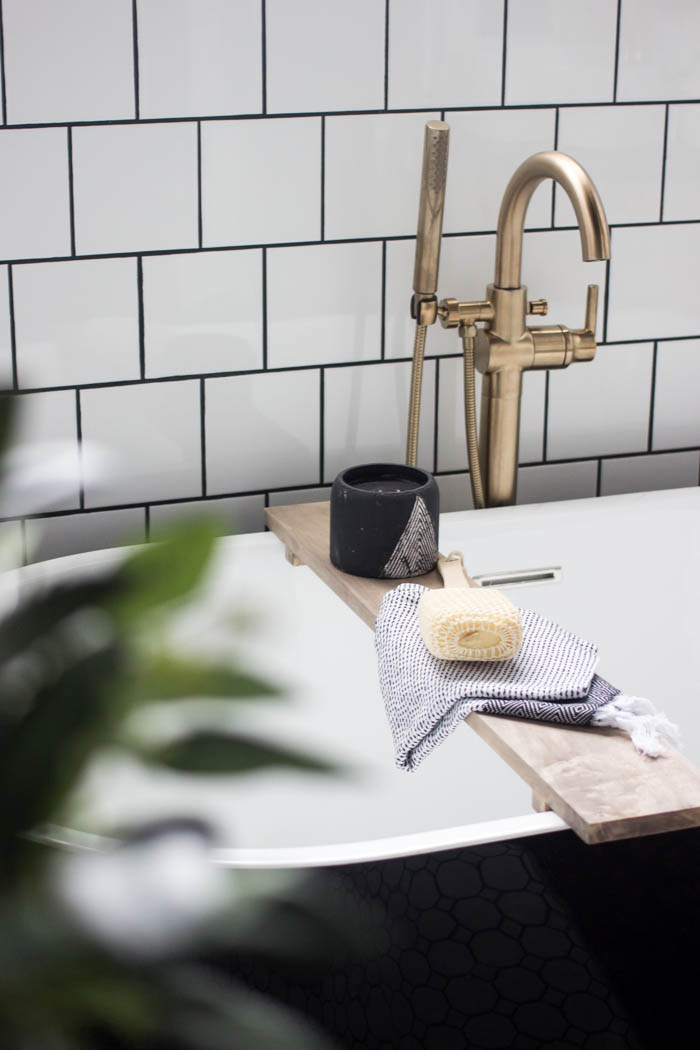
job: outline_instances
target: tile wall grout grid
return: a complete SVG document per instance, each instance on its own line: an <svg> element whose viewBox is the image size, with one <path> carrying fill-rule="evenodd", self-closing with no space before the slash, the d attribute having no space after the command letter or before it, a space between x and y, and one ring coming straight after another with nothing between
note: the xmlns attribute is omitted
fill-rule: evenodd
<svg viewBox="0 0 700 1050"><path fill-rule="evenodd" d="M326 376L341 369L407 364L411 356L410 344L404 356L390 356L387 351L388 328L387 247L414 240L410 233L345 236L328 236L327 159L329 129L345 118L375 118L439 113L445 119L462 114L553 112L553 147L558 148L561 113L595 110L618 112L625 107L664 107L658 221L610 222L614 247L616 231L700 226L700 218L664 219L670 108L700 105L698 98L618 99L620 40L623 0L616 1L612 100L606 101L507 102L507 82L510 42L509 9L516 1L503 1L501 43L500 104L433 107L391 107L391 0L384 0L383 107L270 111L268 76L270 61L268 34L271 4L260 1L260 112L143 116L140 41L139 0L131 0L134 118L23 122L8 122L5 1L0 7L0 51L3 125L6 132L66 129L70 254L43 254L6 258L12 391L24 396L74 390L77 444L82 443L81 392L198 381L200 492L151 499L119 500L87 507L84 483L80 487L78 506L31 515L9 514L2 520L53 519L75 515L77 510L86 515L124 509L144 510L144 529L150 530L151 508L259 495L267 506L272 494L327 490L325 432L329 410ZM163 126L192 124L196 131L196 236L195 245L81 252L76 250L76 214L75 129ZM15 293L15 272L38 264L130 259L136 262L139 364L137 377L110 380L24 384L18 368ZM245 121L284 122L297 120L318 121L320 139L319 234L316 238L265 240L254 243L211 243L205 232L202 154L204 129L212 125ZM261 262L261 367L182 371L167 375L148 375L144 297L144 260L225 252L259 253ZM270 364L269 272L270 254L304 248L380 244L381 248L381 281L378 356L305 364ZM301 483L234 485L227 491L207 491L207 391L212 380L290 373L317 374L319 391L318 480ZM649 331L650 338L608 338L611 265L607 263L604 275L603 347L622 347L645 343L654 345L644 448L557 457L549 446L550 375L544 381L541 423L541 456L522 461L521 468L593 463L596 467L593 494L600 495L604 463L698 452L700 464L700 442L652 448L659 347L700 339L700 333L665 334ZM442 400L448 393L441 382L444 363L460 358L458 353L437 352L428 359L435 361L430 462L439 478L462 476L466 504L467 472L439 468L438 430ZM552 185L548 224L528 228L526 236L572 232L576 227L556 224L556 196ZM495 229L446 230L445 240L493 237ZM562 320L574 325L578 320L565 316ZM419 151L411 162L420 164Z"/></svg>

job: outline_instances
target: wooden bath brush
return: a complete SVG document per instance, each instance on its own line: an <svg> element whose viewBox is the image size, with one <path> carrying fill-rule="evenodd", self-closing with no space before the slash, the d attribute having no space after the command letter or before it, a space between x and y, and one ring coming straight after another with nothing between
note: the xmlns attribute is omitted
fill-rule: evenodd
<svg viewBox="0 0 700 1050"><path fill-rule="evenodd" d="M446 558L441 554L436 565L444 583L444 589L432 589L423 594L418 604L418 622L423 639L429 651L434 657L445 660L494 661L506 660L516 655L521 645L522 633L520 613L510 600L498 590L481 588L466 574L461 553L453 552Z"/></svg>

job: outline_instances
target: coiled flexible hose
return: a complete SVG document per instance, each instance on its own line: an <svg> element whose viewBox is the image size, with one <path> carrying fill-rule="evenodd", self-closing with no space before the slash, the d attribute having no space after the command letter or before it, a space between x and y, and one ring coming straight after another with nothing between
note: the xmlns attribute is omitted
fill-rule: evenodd
<svg viewBox="0 0 700 1050"><path fill-rule="evenodd" d="M420 410L423 366L427 327L417 322L415 334L409 405L406 457L407 465L416 467Z"/></svg>

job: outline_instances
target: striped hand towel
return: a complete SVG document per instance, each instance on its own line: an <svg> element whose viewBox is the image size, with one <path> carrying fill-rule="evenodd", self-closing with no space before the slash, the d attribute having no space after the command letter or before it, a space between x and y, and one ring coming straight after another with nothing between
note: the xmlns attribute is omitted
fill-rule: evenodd
<svg viewBox="0 0 700 1050"><path fill-rule="evenodd" d="M521 609L523 636L520 652L512 659L499 662L471 662L438 660L428 652L418 628L417 605L426 588L416 584L402 584L384 596L377 619L375 639L378 658L380 687L393 737L396 765L411 772L472 711L579 726L609 726L627 731L637 749L654 758L664 752L661 735L676 741L677 730L647 699L627 696L594 672L598 661L597 647L531 610Z"/></svg>

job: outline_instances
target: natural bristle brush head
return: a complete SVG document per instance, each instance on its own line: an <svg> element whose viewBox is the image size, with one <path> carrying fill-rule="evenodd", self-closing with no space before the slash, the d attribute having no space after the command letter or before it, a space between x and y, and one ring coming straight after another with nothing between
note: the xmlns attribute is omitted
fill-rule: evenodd
<svg viewBox="0 0 700 1050"><path fill-rule="evenodd" d="M461 556L453 553L447 558L440 557L438 567L446 588L430 590L423 594L418 604L418 622L422 637L430 653L436 658L448 660L494 661L509 659L518 653L522 639L522 627L519 611L507 597L499 591L477 587L465 574Z"/></svg>

